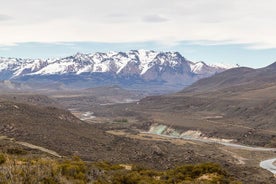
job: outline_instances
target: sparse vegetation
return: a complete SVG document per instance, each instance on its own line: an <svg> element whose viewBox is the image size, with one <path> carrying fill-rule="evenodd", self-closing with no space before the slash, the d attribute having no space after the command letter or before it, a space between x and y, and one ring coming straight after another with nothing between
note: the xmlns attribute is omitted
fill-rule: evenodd
<svg viewBox="0 0 276 184"><path fill-rule="evenodd" d="M106 162L88 163L83 161L79 158L75 157L64 159L58 159L42 156L35 157L31 156L28 153L24 155L12 154L0 154L0 179L1 183L13 184L22 183L60 184L71 183L83 184L87 183L104 184L141 184L145 183L150 184L188 183L237 183L218 165L210 163L195 165L184 165L170 170L160 171L141 167L133 165L128 169L121 165L113 164Z"/></svg>
<svg viewBox="0 0 276 184"><path fill-rule="evenodd" d="M118 119L114 119L113 121L119 123L128 123L128 119L122 118Z"/></svg>
<svg viewBox="0 0 276 184"><path fill-rule="evenodd" d="M174 183L178 184L187 183L218 183L228 184L240 183L232 179L219 165L211 163L204 163L206 164L190 165L185 165L169 170L163 171L159 171L137 167L133 167L133 169L129 171L125 170L119 170L110 172L106 172L106 174L100 177L96 182L98 184L110 184L108 183L117 184L141 184L145 183L158 184L169 184Z"/></svg>
<svg viewBox="0 0 276 184"><path fill-rule="evenodd" d="M0 165L4 163L5 163L6 159L4 155L5 154L0 154Z"/></svg>
<svg viewBox="0 0 276 184"><path fill-rule="evenodd" d="M95 167L96 167L103 170L107 171L114 170L112 171L116 170L120 170L124 168L124 167L121 166L116 164L112 164L108 162L104 161L102 162L100 162L94 163Z"/></svg>
<svg viewBox="0 0 276 184"><path fill-rule="evenodd" d="M7 153L9 154L24 155L28 153L25 151L25 150L17 148L9 148L8 150L7 148Z"/></svg>
<svg viewBox="0 0 276 184"><path fill-rule="evenodd" d="M134 112L141 107L135 104L126 111L119 112L132 104L121 104L117 106L102 106L94 112L99 116L99 122L111 122L109 123L83 123L66 111L59 109L5 101L1 104L1 134L15 139L17 141L10 141L10 145L18 141L27 142L55 151L64 156L69 156L75 154L86 160L105 160L109 162L87 163L77 158L67 159L55 159L45 155L36 157L30 156L29 152L36 154L36 150L19 145L14 147L1 144L0 154L3 151L5 160L0 166L0 182L7 183L110 183L223 183L230 183L235 180L228 175L228 171L234 177L247 183L268 183L271 179L271 173L266 173L260 168L256 168L259 159L247 165L236 165L236 160L231 153L220 149L220 145L198 144L192 144L188 141L176 140L171 142L166 138L152 137L145 134L137 136L136 123L148 122L145 111L155 108L150 102L139 103L144 107L148 105L148 108L144 108L141 115L137 113L141 118L137 119L133 116L124 116L125 114ZM185 113L190 115L184 122L190 125L198 123L194 119L205 122L205 119L199 118L209 113L196 114L173 109L160 105L160 112L152 113L152 122L157 122L156 117L172 122L177 126L184 121L182 117ZM205 166L186 165L168 170L178 164L192 163L216 162L224 166L223 168L202 164ZM182 100L184 104L201 104L205 101L186 98ZM131 136L108 134L109 130L115 131L122 130ZM150 169L143 168L131 165L130 169L125 168L131 163L138 163ZM139 129L147 130L149 124L142 124ZM258 158L263 158L267 155L259 154ZM242 157L246 158L247 153L241 153ZM254 136L251 131L245 135ZM102 108L109 108L108 110L102 112ZM231 132L225 136L232 136ZM165 110L168 114L162 114ZM174 112L173 116L168 113ZM178 104L180 99L176 99ZM104 116L102 120L100 115ZM196 118L188 118L192 116ZM11 139L3 139L8 141Z"/></svg>

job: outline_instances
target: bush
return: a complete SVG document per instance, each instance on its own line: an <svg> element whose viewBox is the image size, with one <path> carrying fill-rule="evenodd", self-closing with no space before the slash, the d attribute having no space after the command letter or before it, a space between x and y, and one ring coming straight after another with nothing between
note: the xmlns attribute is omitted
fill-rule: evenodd
<svg viewBox="0 0 276 184"><path fill-rule="evenodd" d="M0 164L6 163L1 166L0 183L39 183L44 184L67 183L75 183L82 184L94 182L96 184L169 184L174 183L178 184L197 183L216 184L220 183L227 184L239 184L225 172L219 165L211 163L192 165L185 165L164 171L159 171L151 169L147 169L140 166L134 166L130 169L126 169L118 164L112 164L107 162L89 163L89 164L76 157L65 160L63 159L57 160L46 158L31 158L27 159L22 156L13 156L0 154ZM10 152L14 153L18 153L18 149L11 149ZM9 159L5 160L7 156Z"/></svg>
<svg viewBox="0 0 276 184"><path fill-rule="evenodd" d="M226 172L218 165L213 163L203 163L205 164L189 165L184 165L171 170L167 172L166 173L166 177L168 181L177 183L183 181L192 181L197 179L206 174L213 177L210 178L210 182L213 181L216 183L229 183L229 180L227 180L228 176Z"/></svg>
<svg viewBox="0 0 276 184"><path fill-rule="evenodd" d="M118 165L111 164L107 162L102 161L104 162L98 162L94 164L95 166L103 170L109 171L112 170L118 170L123 169L125 168L119 165Z"/></svg>
<svg viewBox="0 0 276 184"><path fill-rule="evenodd" d="M0 154L0 165L6 162L6 157L2 154Z"/></svg>
<svg viewBox="0 0 276 184"><path fill-rule="evenodd" d="M41 184L57 184L58 183L54 178L48 177L47 178L43 178L41 182Z"/></svg>
<svg viewBox="0 0 276 184"><path fill-rule="evenodd" d="M112 181L113 184L149 184L147 183L155 184L164 183L161 181L159 181L155 179L152 177L146 175L142 175L142 174L138 172L133 172L129 171L124 173L117 173L113 176Z"/></svg>
<svg viewBox="0 0 276 184"><path fill-rule="evenodd" d="M74 159L76 160L68 160L61 163L60 163L58 167L61 172L61 174L67 178L68 179L75 179L85 181L87 180L87 176L86 175L87 171L87 167L85 163L79 159Z"/></svg>
<svg viewBox="0 0 276 184"><path fill-rule="evenodd" d="M114 122L121 123L127 123L128 121L128 119L123 118L121 119L115 119Z"/></svg>
<svg viewBox="0 0 276 184"><path fill-rule="evenodd" d="M7 151L8 154L22 155L26 155L27 153L28 152L24 150L19 148L11 148L7 149Z"/></svg>

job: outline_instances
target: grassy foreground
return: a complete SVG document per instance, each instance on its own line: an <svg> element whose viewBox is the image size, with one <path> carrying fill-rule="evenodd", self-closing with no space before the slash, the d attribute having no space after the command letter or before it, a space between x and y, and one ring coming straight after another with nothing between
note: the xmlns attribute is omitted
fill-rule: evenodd
<svg viewBox="0 0 276 184"><path fill-rule="evenodd" d="M91 183L100 184L169 184L173 183L178 184L190 183L199 184L203 183L226 184L236 184L241 182L236 181L222 168L218 165L213 163L205 163L194 165L182 165L169 170L161 171L151 169L147 169L139 166L124 164L112 164L105 162L100 162L92 163L83 161L77 157L57 159L52 157L44 156L30 156L25 150L17 149L8 149L7 151L0 153L0 183L7 184L27 183L56 184L68 184L66 183L79 184Z"/></svg>

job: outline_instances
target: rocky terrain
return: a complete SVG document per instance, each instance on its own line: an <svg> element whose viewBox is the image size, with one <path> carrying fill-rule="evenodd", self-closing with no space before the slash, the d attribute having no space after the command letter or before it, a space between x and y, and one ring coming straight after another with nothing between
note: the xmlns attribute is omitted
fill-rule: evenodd
<svg viewBox="0 0 276 184"><path fill-rule="evenodd" d="M259 146L275 147L275 137L276 127L275 123L276 115L276 102L275 90L276 88L275 63L267 67L259 69L241 68L231 69L206 79L202 79L180 92L175 94L159 96L152 96L144 98L138 102L131 104L112 105L89 110L94 112L96 116L123 116L156 123L172 126L180 131L189 130L201 131L207 136L228 139L232 139L240 143Z"/></svg>
<svg viewBox="0 0 276 184"><path fill-rule="evenodd" d="M134 164L116 164L105 161L91 162L83 161L77 156L60 157L49 153L50 150L45 152L45 148L34 146L28 143L18 142L2 136L0 138L0 145L1 149L0 154L0 179L2 183L11 183L15 184L26 183L58 183L62 184L73 183L99 183L103 184L116 183L139 183L137 182L150 183L167 184L173 181L178 183L183 182L206 183L215 182L219 182L235 184L240 182L223 168L218 164L210 163L192 164L185 164L169 169L160 170Z"/></svg>
<svg viewBox="0 0 276 184"><path fill-rule="evenodd" d="M39 96L31 97L24 97L8 100L1 100L0 105L1 125L0 130L0 134L19 142L24 142L51 150L63 156L68 156L77 155L86 161L92 162L107 161L116 164L128 164L143 165L143 167L154 168L160 170L169 169L182 164L191 164L211 162L220 164L230 175L238 180L249 182L253 180L259 182L274 181L270 174L257 166L261 159L273 155L271 152L246 152L242 154L246 155L251 154L252 158L248 165L243 163L243 158L235 157L235 151L222 146L197 142L158 137L152 135L140 134L135 127L137 122L130 119L125 122L121 120L111 121L98 120L98 123L90 123L79 120L68 111L45 105L40 105L35 101L42 101ZM41 96L45 103L47 98ZM255 178L250 174L256 173ZM30 101L25 99L37 99ZM48 102L53 102L50 98ZM15 100L19 99L20 103Z"/></svg>
<svg viewBox="0 0 276 184"><path fill-rule="evenodd" d="M271 148L275 148L275 72L275 63L262 69L236 68L225 71L208 78L202 79L180 92L168 95L144 97L145 93L125 90L118 86L101 87L76 90L38 90L36 95L29 91L25 92L18 90L23 84L4 80L3 85L15 86L7 91L1 91L0 100L0 136L6 136L10 140L14 140L22 146L27 145L37 148L45 149L62 156L69 156L76 155L88 162L108 161L114 164L130 164L141 165L151 168L161 170L170 169L181 164L193 164L210 162L218 164L229 173L231 177L246 183L275 183L275 179L271 173L259 167L261 161L275 157L275 152L271 149L242 149L221 144L216 144L220 141L231 142L239 144ZM184 139L189 136L213 141L201 141L194 139Z"/></svg>

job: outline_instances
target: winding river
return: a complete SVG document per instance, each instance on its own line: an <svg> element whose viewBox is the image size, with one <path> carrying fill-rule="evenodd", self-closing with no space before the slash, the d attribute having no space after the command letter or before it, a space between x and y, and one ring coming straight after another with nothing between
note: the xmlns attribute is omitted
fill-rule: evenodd
<svg viewBox="0 0 276 184"><path fill-rule="evenodd" d="M165 125L155 124L151 126L149 131L147 132L142 132L144 133L153 134L162 136L166 137L183 139L188 140L203 142L208 143L215 143L230 147L234 147L234 148L247 150L254 151L269 151L276 152L276 148L272 148L256 147L238 144L236 143L232 143L231 140L224 139L210 138L202 136L201 132L199 131L188 131L181 133L180 133L176 130ZM272 158L274 159L263 160L265 161L260 162L260 167L269 171L275 175L276 175L276 158Z"/></svg>
<svg viewBox="0 0 276 184"><path fill-rule="evenodd" d="M260 162L260 167L262 167L262 168L267 170L271 172L276 176L276 168L275 161L276 163L276 158L272 158L274 159L271 159Z"/></svg>

